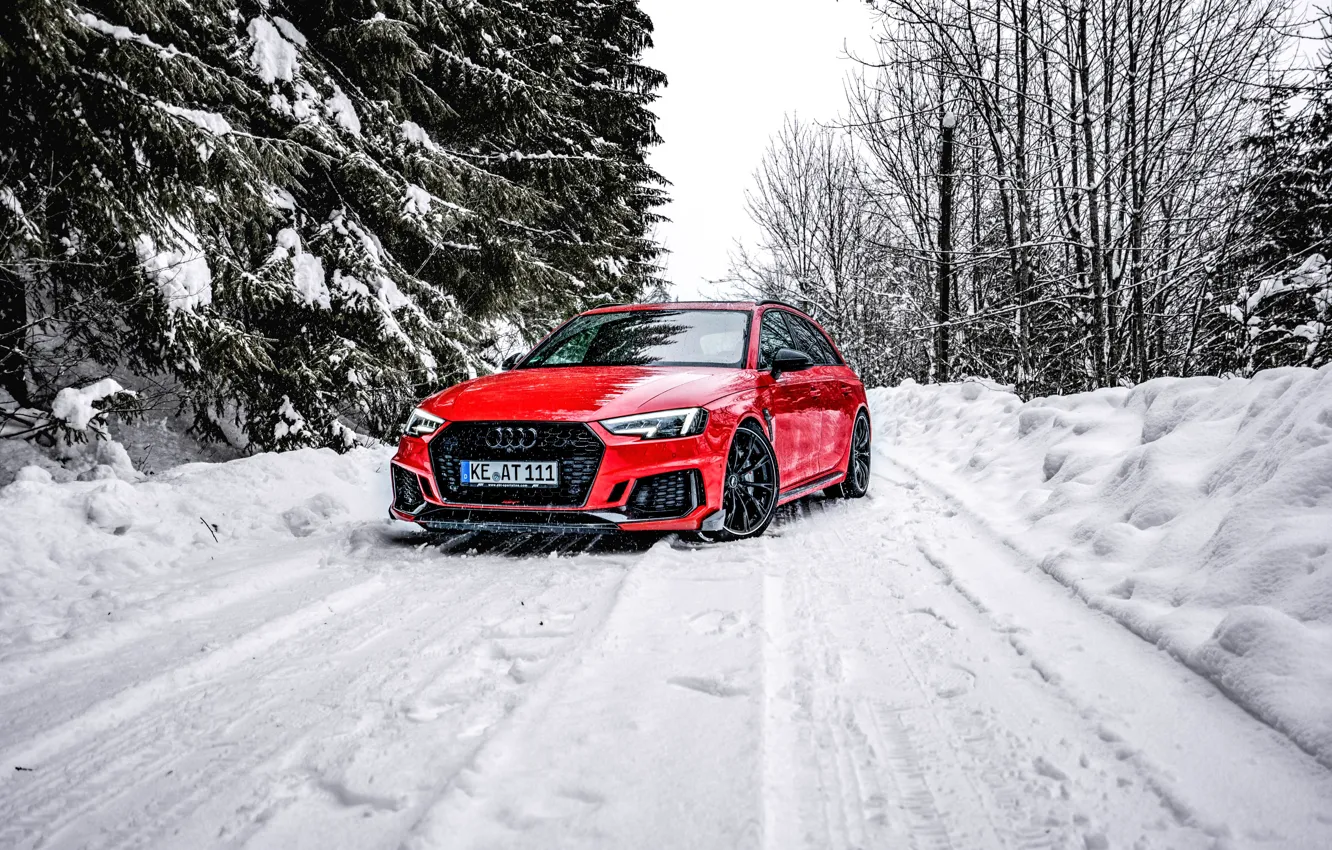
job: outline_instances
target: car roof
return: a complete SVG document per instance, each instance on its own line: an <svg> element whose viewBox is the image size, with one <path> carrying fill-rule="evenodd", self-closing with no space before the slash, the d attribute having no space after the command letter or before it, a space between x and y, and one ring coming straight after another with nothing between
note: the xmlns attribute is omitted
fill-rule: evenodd
<svg viewBox="0 0 1332 850"><path fill-rule="evenodd" d="M734 310L753 311L763 307L779 307L787 309L809 318L808 313L791 304L776 300L751 300L737 301L691 301L613 304L587 310L586 314L596 314L612 312L663 310Z"/></svg>
<svg viewBox="0 0 1332 850"><path fill-rule="evenodd" d="M622 304L613 304L588 310L587 313L597 313L654 310L677 310L681 309L698 310L740 310L751 311L759 307L759 302L753 301L684 301L680 302L665 302Z"/></svg>

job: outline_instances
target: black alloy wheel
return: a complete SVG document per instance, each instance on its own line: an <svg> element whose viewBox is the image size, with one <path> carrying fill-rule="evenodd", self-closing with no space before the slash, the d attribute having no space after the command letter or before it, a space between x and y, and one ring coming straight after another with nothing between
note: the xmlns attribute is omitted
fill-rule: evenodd
<svg viewBox="0 0 1332 850"><path fill-rule="evenodd" d="M779 472L775 454L769 442L756 426L746 422L737 429L728 454L726 474L723 484L723 498L722 507L725 513L722 530L718 532L705 532L700 536L709 541L734 540L755 537L763 533L771 522L775 513L779 494Z"/></svg>
<svg viewBox="0 0 1332 850"><path fill-rule="evenodd" d="M847 467L847 475L843 482L826 489L826 494L834 498L860 498L865 496L870 486L872 448L869 416L862 410L857 416L853 429Z"/></svg>

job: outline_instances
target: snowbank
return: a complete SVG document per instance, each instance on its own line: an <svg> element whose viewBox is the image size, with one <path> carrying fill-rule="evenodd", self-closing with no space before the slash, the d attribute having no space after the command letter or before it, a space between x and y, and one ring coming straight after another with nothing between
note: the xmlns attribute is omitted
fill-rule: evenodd
<svg viewBox="0 0 1332 850"><path fill-rule="evenodd" d="M107 461L90 468L84 480L56 482L51 463L24 466L0 494L0 657L19 646L72 636L97 623L104 623L162 590L164 580L179 582L213 568L242 544L277 542L341 529L351 522L383 519L390 498L387 481L388 449L356 449L342 456L326 449L262 455L218 464L192 463L146 479L131 469L124 449L118 443L101 441L93 445Z"/></svg>
<svg viewBox="0 0 1332 850"><path fill-rule="evenodd" d="M1158 379L1139 386L1027 401L975 382L928 388L912 384L870 392L877 441L891 459L939 486L1089 603L1179 658L1332 768L1332 368L1267 370L1250 379Z"/></svg>

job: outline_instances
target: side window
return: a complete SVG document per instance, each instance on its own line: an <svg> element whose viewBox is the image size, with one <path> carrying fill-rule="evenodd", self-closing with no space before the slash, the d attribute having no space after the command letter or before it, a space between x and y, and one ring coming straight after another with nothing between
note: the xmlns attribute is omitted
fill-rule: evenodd
<svg viewBox="0 0 1332 850"><path fill-rule="evenodd" d="M822 351L824 352L827 358L827 365L843 365L844 362L833 345L829 342L829 336L822 332L816 325L806 322L809 326Z"/></svg>
<svg viewBox="0 0 1332 850"><path fill-rule="evenodd" d="M817 365L835 365L839 362L834 351L825 338L813 324L798 316L793 315L786 317L799 343L799 348L807 353Z"/></svg>
<svg viewBox="0 0 1332 850"><path fill-rule="evenodd" d="M780 348L798 348L783 318L782 310L767 310L763 315L760 332L758 369L762 370L771 368L772 359Z"/></svg>

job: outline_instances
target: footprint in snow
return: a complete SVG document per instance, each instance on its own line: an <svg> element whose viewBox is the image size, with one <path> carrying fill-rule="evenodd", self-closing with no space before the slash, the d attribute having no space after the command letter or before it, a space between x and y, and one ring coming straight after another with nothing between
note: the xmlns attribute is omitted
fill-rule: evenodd
<svg viewBox="0 0 1332 850"><path fill-rule="evenodd" d="M688 622L689 627L696 633L702 635L724 635L737 634L742 636L748 633L750 623L748 615L743 612L709 610L691 617Z"/></svg>
<svg viewBox="0 0 1332 850"><path fill-rule="evenodd" d="M319 790L330 796L340 805L345 808L356 808L367 807L371 810L385 812L396 812L403 808L406 803L406 799L396 796L378 795L353 789L345 780L315 777L311 784Z"/></svg>
<svg viewBox="0 0 1332 850"><path fill-rule="evenodd" d="M497 819L503 824L514 830L527 831L548 823L574 820L598 809L605 803L605 797L593 791L579 788L566 788L549 795L543 795L524 801L519 808L506 807L497 813Z"/></svg>
<svg viewBox="0 0 1332 850"><path fill-rule="evenodd" d="M950 699L962 696L973 689L976 677L971 671L958 665L948 665L950 666L932 669L928 675L928 679L937 696L944 699Z"/></svg>

